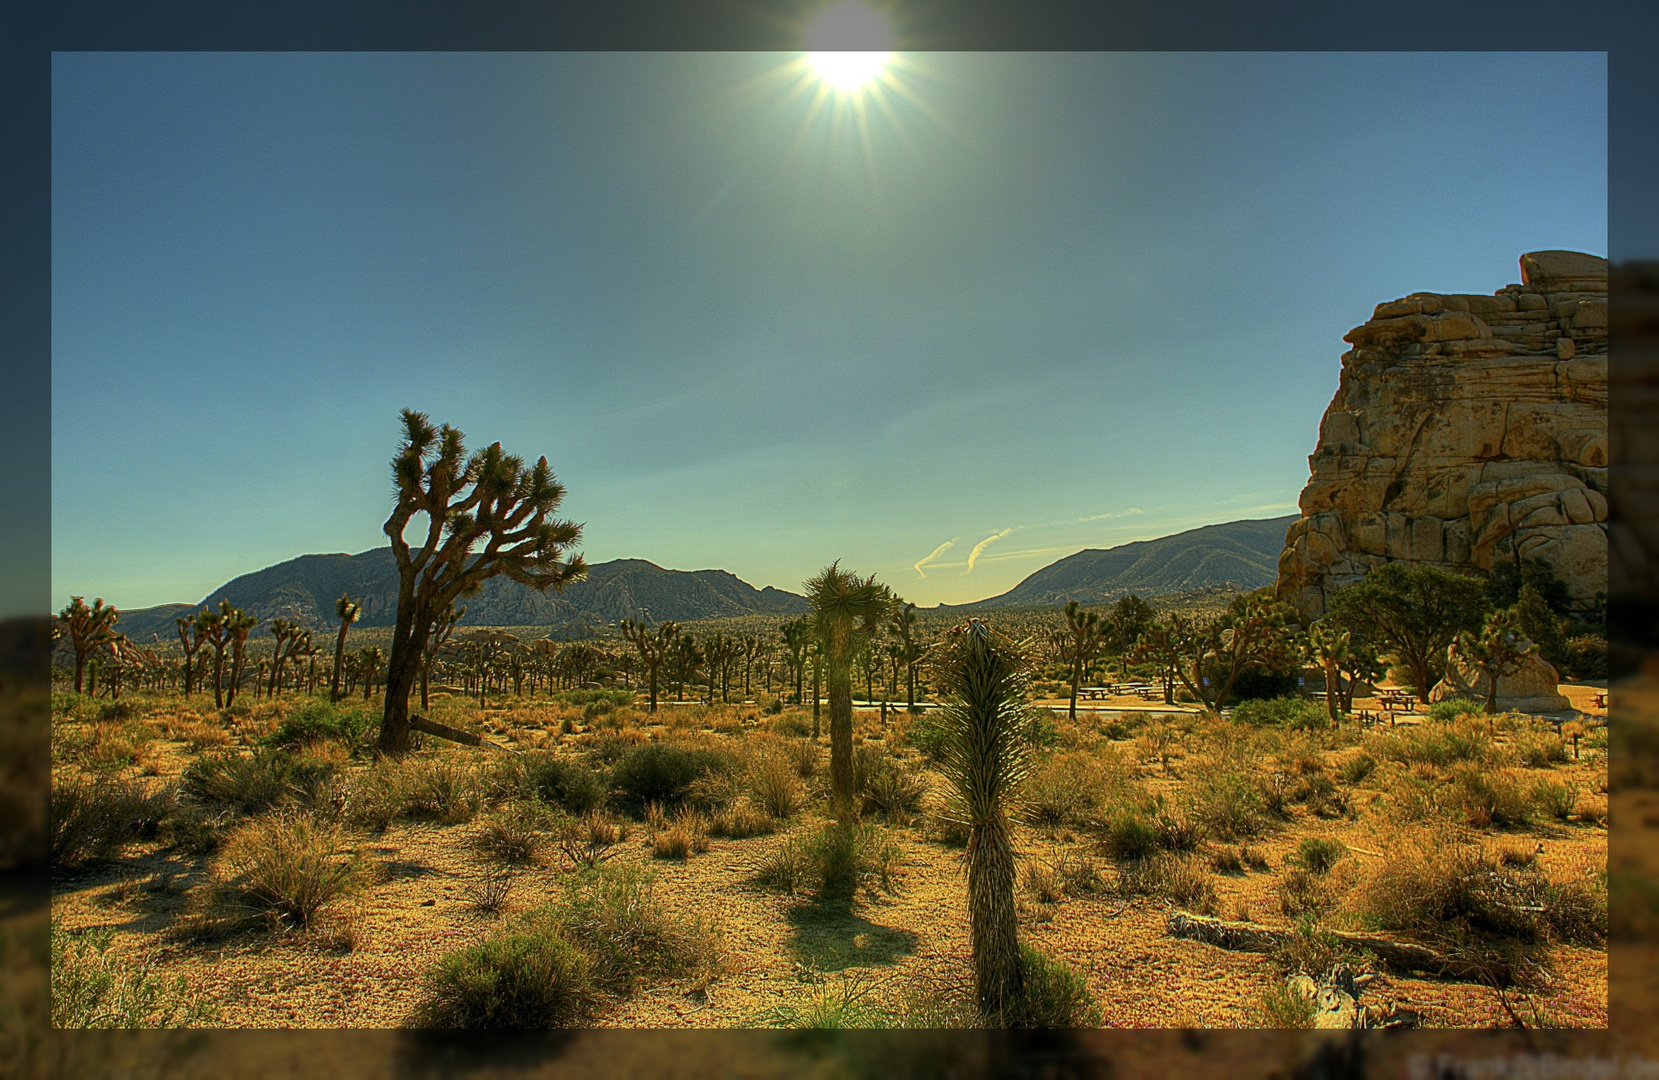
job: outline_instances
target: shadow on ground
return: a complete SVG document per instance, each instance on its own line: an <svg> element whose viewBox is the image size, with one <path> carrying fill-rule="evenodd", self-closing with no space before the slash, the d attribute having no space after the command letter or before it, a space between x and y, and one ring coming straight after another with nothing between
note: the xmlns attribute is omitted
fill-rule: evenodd
<svg viewBox="0 0 1659 1080"><path fill-rule="evenodd" d="M878 925L857 914L850 900L822 900L792 908L785 917L791 932L784 947L792 959L806 967L821 971L839 971L855 967L887 966L914 952L920 937L915 932Z"/></svg>

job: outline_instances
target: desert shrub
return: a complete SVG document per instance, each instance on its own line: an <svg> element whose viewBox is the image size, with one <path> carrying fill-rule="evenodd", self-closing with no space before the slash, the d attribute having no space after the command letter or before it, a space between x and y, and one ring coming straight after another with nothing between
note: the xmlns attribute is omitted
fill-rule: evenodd
<svg viewBox="0 0 1659 1080"><path fill-rule="evenodd" d="M407 762L405 768L404 816L446 824L457 824L471 821L482 808L485 791L477 769L464 760L445 757Z"/></svg>
<svg viewBox="0 0 1659 1080"><path fill-rule="evenodd" d="M1431 704L1427 710L1428 719L1443 723L1449 723L1464 717L1478 716L1484 714L1484 707L1482 703L1470 697L1452 697Z"/></svg>
<svg viewBox="0 0 1659 1080"><path fill-rule="evenodd" d="M253 814L270 808L290 796L289 782L294 773L296 758L286 751L260 747L250 755L231 753L208 755L198 758L185 769L180 782L185 790L201 799L231 806L246 814Z"/></svg>
<svg viewBox="0 0 1659 1080"><path fill-rule="evenodd" d="M1365 922L1376 929L1406 933L1432 942L1458 947L1498 942L1538 945L1554 936L1562 940L1593 944L1605 939L1607 924L1606 897L1591 887L1573 882L1553 882L1537 869L1507 866L1485 853L1460 849L1441 849L1388 861L1361 892L1358 910Z"/></svg>
<svg viewBox="0 0 1659 1080"><path fill-rule="evenodd" d="M485 855L508 863L523 864L537 861L545 845L543 833L552 826L551 816L540 806L533 802L508 805L486 817L473 838L474 846Z"/></svg>
<svg viewBox="0 0 1659 1080"><path fill-rule="evenodd" d="M907 824L919 810L927 790L926 780L919 774L902 768L887 758L883 758L881 766L867 776L858 790L861 798L861 808L864 813L881 813L890 823Z"/></svg>
<svg viewBox="0 0 1659 1080"><path fill-rule="evenodd" d="M614 993L626 993L642 983L677 978L711 970L720 962L720 938L713 928L700 921L683 919L668 912L654 894L654 876L642 867L607 865L573 874L566 880L564 895L559 903L539 915L559 927L564 937L592 957L592 974L598 985Z"/></svg>
<svg viewBox="0 0 1659 1080"><path fill-rule="evenodd" d="M639 746L627 752L612 769L612 783L620 799L627 804L639 807L649 803L669 804L681 801L695 780L710 773L730 771L731 763L727 757L706 749L687 747L670 743L654 742Z"/></svg>
<svg viewBox="0 0 1659 1080"><path fill-rule="evenodd" d="M1468 824L1477 828L1518 826L1530 823L1534 812L1532 799L1515 778L1507 773L1490 771L1474 765L1460 765L1452 771L1450 796L1454 805L1460 808Z"/></svg>
<svg viewBox="0 0 1659 1080"><path fill-rule="evenodd" d="M1217 873L1235 876L1245 874L1245 868L1239 848L1224 846L1217 849L1211 853L1210 862L1212 870Z"/></svg>
<svg viewBox="0 0 1659 1080"><path fill-rule="evenodd" d="M1218 902L1213 875L1195 860L1169 853L1158 853L1126 864L1120 868L1117 889L1122 896L1155 896L1164 898L1195 913L1207 915L1215 913Z"/></svg>
<svg viewBox="0 0 1659 1080"><path fill-rule="evenodd" d="M1030 944L1021 942L1020 949L1022 976L1022 991L1020 1001L1011 1008L1006 1019L1012 1026L1043 1029L1096 1028L1102 1024L1102 1013L1089 990L1084 976L1073 967L1045 954Z"/></svg>
<svg viewBox="0 0 1659 1080"><path fill-rule="evenodd" d="M137 717L137 712L130 701L112 701L99 706L93 717L94 722L102 724L115 723L124 723Z"/></svg>
<svg viewBox="0 0 1659 1080"><path fill-rule="evenodd" d="M709 835L737 839L741 839L773 833L777 828L776 820L767 810L744 798L718 810L710 816Z"/></svg>
<svg viewBox="0 0 1659 1080"><path fill-rule="evenodd" d="M403 814L409 786L407 771L401 763L386 759L377 762L356 776L347 791L344 813L346 819L357 825L381 832Z"/></svg>
<svg viewBox="0 0 1659 1080"><path fill-rule="evenodd" d="M1372 748L1380 759L1397 761L1407 765L1422 764L1445 767L1461 762L1489 764L1496 762L1497 756L1486 725L1471 717L1465 717L1447 725L1422 724L1372 736Z"/></svg>
<svg viewBox="0 0 1659 1080"><path fill-rule="evenodd" d="M1316 837L1304 837L1300 842L1292 860L1304 869L1314 874L1324 874L1331 870L1347 853L1347 847L1339 841Z"/></svg>
<svg viewBox="0 0 1659 1080"><path fill-rule="evenodd" d="M1518 735L1513 741L1513 747L1522 765L1536 769L1546 769L1555 764L1565 763L1568 759L1566 744L1562 737L1552 732L1535 732Z"/></svg>
<svg viewBox="0 0 1659 1080"><path fill-rule="evenodd" d="M203 855L217 851L234 814L234 810L224 809L214 813L193 799L179 799L163 824L160 837L170 846L192 854Z"/></svg>
<svg viewBox="0 0 1659 1080"><path fill-rule="evenodd" d="M474 1030L563 1028L580 1025L591 1019L601 1000L593 981L591 958L562 937L557 926L545 925L522 931L502 934L448 954L426 973L423 995L413 1020L418 1027Z"/></svg>
<svg viewBox="0 0 1659 1080"><path fill-rule="evenodd" d="M1265 871L1270 868L1267 858L1260 850L1248 844L1240 845L1239 854L1242 862L1248 869L1256 871Z"/></svg>
<svg viewBox="0 0 1659 1080"><path fill-rule="evenodd" d="M500 867L485 867L464 884L463 893L476 909L487 914L498 914L505 908L515 880L511 872Z"/></svg>
<svg viewBox="0 0 1659 1080"><path fill-rule="evenodd" d="M746 773L748 793L754 802L773 818L786 819L795 815L804 801L805 795L800 768L788 752L773 752L757 755L750 760Z"/></svg>
<svg viewBox="0 0 1659 1080"><path fill-rule="evenodd" d="M1609 673L1608 660L1608 641L1604 636L1597 634L1573 636L1565 641L1561 665L1563 674L1572 679L1583 680L1606 679Z"/></svg>
<svg viewBox="0 0 1659 1080"><path fill-rule="evenodd" d="M1298 1029L1311 1028L1315 1017L1316 1007L1314 1000L1282 980L1276 980L1262 994L1253 1011L1254 1026L1275 1029Z"/></svg>
<svg viewBox="0 0 1659 1080"><path fill-rule="evenodd" d="M1530 788L1530 799L1539 811L1556 821L1565 822L1572 818L1578 805L1578 793L1575 785L1554 782L1546 779L1539 779Z"/></svg>
<svg viewBox="0 0 1659 1080"><path fill-rule="evenodd" d="M1222 839L1238 839L1258 835L1266 829L1268 809L1260 776L1243 768L1233 768L1220 763L1210 762L1192 770L1191 780L1183 794L1189 816L1210 834Z"/></svg>
<svg viewBox="0 0 1659 1080"><path fill-rule="evenodd" d="M199 754L205 750L223 747L231 743L230 735L217 723L194 717L189 717L170 724L171 736L184 741L192 752Z"/></svg>
<svg viewBox="0 0 1659 1080"><path fill-rule="evenodd" d="M1317 703L1295 696L1255 698L1241 701L1233 710L1232 717L1236 722L1252 726L1296 730L1321 730L1331 726L1327 710Z"/></svg>
<svg viewBox="0 0 1659 1080"><path fill-rule="evenodd" d="M797 1001L788 1001L773 1007L760 1016L759 1021L766 1026L808 1030L883 1029L893 1026L896 1017L878 1001L874 993L875 985L863 972L845 972L834 982L826 981Z"/></svg>
<svg viewBox="0 0 1659 1080"><path fill-rule="evenodd" d="M1089 856L1078 853L1068 853L1054 866L1062 891L1071 896L1087 895L1103 891L1105 883L1095 862Z"/></svg>
<svg viewBox="0 0 1659 1080"><path fill-rule="evenodd" d="M1281 974L1301 973L1317 978L1329 971L1339 962L1348 962L1354 959L1351 948L1333 933L1323 928L1313 914L1304 914L1298 917L1291 934L1279 942L1268 955L1273 966Z"/></svg>
<svg viewBox="0 0 1659 1080"><path fill-rule="evenodd" d="M1339 898L1337 887L1323 873L1305 869L1292 869L1274 884L1281 910L1288 918L1299 918L1305 916L1322 917L1335 908Z"/></svg>
<svg viewBox="0 0 1659 1080"><path fill-rule="evenodd" d="M1080 825L1089 819L1106 800L1107 795L1098 760L1083 754L1052 755L1038 762L1019 787L1020 815L1030 823L1042 826Z"/></svg>
<svg viewBox="0 0 1659 1080"><path fill-rule="evenodd" d="M164 790L152 796L141 780L102 776L90 779L66 772L52 777L49 808L51 866L65 869L105 855L126 842L155 831L172 807L171 795Z"/></svg>
<svg viewBox="0 0 1659 1080"><path fill-rule="evenodd" d="M607 786L605 777L582 762L548 751L529 751L511 762L519 769L518 790L579 816L597 809L605 800Z"/></svg>
<svg viewBox="0 0 1659 1080"><path fill-rule="evenodd" d="M1373 774L1377 765L1376 759L1368 753L1362 752L1344 761L1338 769L1338 778L1344 783L1350 785L1359 785Z"/></svg>
<svg viewBox="0 0 1659 1080"><path fill-rule="evenodd" d="M263 740L267 746L292 747L329 740L350 744L356 742L375 722L375 718L365 709L319 699L312 699L289 711L274 730Z"/></svg>
<svg viewBox="0 0 1659 1080"><path fill-rule="evenodd" d="M51 979L50 1014L52 1027L63 1029L125 1029L194 1027L210 1025L219 1020L217 1008L197 995L182 974L169 984L154 972L153 961L128 962L110 954L113 930L107 927L72 932L55 923L51 926L49 947Z"/></svg>
<svg viewBox="0 0 1659 1080"><path fill-rule="evenodd" d="M822 898L851 898L860 886L871 887L877 883L889 890L900 858L897 846L876 826L870 823L831 823L803 836L790 837L762 862L755 877L756 883L768 888L792 894L811 892Z"/></svg>
<svg viewBox="0 0 1659 1080"><path fill-rule="evenodd" d="M776 734L798 738L810 735L812 728L810 719L802 713L797 711L783 712L770 725L770 729Z"/></svg>
<svg viewBox="0 0 1659 1080"><path fill-rule="evenodd" d="M360 863L354 854L342 860L337 854L342 838L337 828L319 824L306 815L282 814L252 821L226 840L219 861L220 873L231 889L250 905L297 926L311 927L321 909L351 891L360 879Z"/></svg>
<svg viewBox="0 0 1659 1080"><path fill-rule="evenodd" d="M1053 866L1042 862L1030 861L1025 864L1021 873L1021 883L1023 888L1040 902L1050 904L1058 902L1064 894L1058 874Z"/></svg>
<svg viewBox="0 0 1659 1080"><path fill-rule="evenodd" d="M1103 721L1100 726L1100 734L1108 740L1119 741L1133 737L1153 719L1150 714L1140 711L1130 711L1112 717Z"/></svg>
<svg viewBox="0 0 1659 1080"><path fill-rule="evenodd" d="M607 702L613 707L617 707L631 704L634 699L634 691L626 689L593 689L591 690L575 690L561 691L553 695L553 700L565 705L585 707L597 702Z"/></svg>
<svg viewBox="0 0 1659 1080"><path fill-rule="evenodd" d="M1146 858L1158 850L1158 830L1148 814L1139 808L1125 806L1117 808L1098 822L1096 828L1101 853L1117 861L1131 861Z"/></svg>

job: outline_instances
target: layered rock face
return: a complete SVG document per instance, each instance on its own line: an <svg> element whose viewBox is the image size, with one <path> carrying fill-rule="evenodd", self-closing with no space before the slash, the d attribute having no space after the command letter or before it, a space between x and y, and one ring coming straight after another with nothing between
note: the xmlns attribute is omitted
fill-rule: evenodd
<svg viewBox="0 0 1659 1080"><path fill-rule="evenodd" d="M1280 559L1277 592L1311 618L1321 614L1331 593L1384 561L1422 562L1463 573L1488 573L1495 561L1537 556L1550 562L1567 583L1573 603L1588 606L1607 586L1608 449L1607 442L1607 261L1592 255L1545 250L1520 257L1522 283L1485 295L1419 293L1378 305L1371 320L1348 333L1338 391L1324 415L1307 485Z"/></svg>

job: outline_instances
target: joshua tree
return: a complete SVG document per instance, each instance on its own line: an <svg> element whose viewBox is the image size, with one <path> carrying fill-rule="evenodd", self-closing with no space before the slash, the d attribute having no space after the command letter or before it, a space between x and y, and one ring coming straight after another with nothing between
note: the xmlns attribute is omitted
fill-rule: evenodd
<svg viewBox="0 0 1659 1080"><path fill-rule="evenodd" d="M275 643L273 653L269 666L270 676L267 693L268 697L274 701L279 689L282 669L288 659L293 656L302 634L309 636L309 631L303 631L297 622L274 617L270 621L269 627Z"/></svg>
<svg viewBox="0 0 1659 1080"><path fill-rule="evenodd" d="M896 604L890 619L890 628L897 638L900 652L900 659L906 671L907 679L907 707L913 709L916 703L916 665L923 655L923 650L914 637L914 630L918 619L915 603L905 602Z"/></svg>
<svg viewBox="0 0 1659 1080"><path fill-rule="evenodd" d="M438 651L444 644L459 621L465 614L465 606L456 607L452 605L448 611L434 621L433 627L423 651L420 679L420 699L423 712L429 708L429 680L432 665Z"/></svg>
<svg viewBox="0 0 1659 1080"><path fill-rule="evenodd" d="M221 600L222 623L232 651L232 672L224 707L230 707L238 694L245 667L245 650L248 637L259 622L258 618L232 606L228 600Z"/></svg>
<svg viewBox="0 0 1659 1080"><path fill-rule="evenodd" d="M742 658L744 662L744 699L748 700L751 696L751 672L754 665L761 655L762 649L760 638L754 634L748 634L742 636L739 642Z"/></svg>
<svg viewBox="0 0 1659 1080"><path fill-rule="evenodd" d="M711 633L705 640L702 653L705 662L708 691L708 704L714 704L717 682L721 689L722 700L725 700L725 670L736 651L736 644L720 633Z"/></svg>
<svg viewBox="0 0 1659 1080"><path fill-rule="evenodd" d="M817 740L821 734L820 720L823 676L824 672L825 644L815 631L810 646L813 675L813 724L812 739Z"/></svg>
<svg viewBox="0 0 1659 1080"><path fill-rule="evenodd" d="M662 623L652 631L628 619L622 619L620 625L624 637L635 644L648 675L649 697L649 712L657 712L658 698L658 669L672 657L678 634L678 626L672 621Z"/></svg>
<svg viewBox="0 0 1659 1080"><path fill-rule="evenodd" d="M1308 632L1308 652L1311 659L1321 666L1325 679L1327 708L1333 727L1340 724L1339 701L1341 697L1340 684L1340 670L1343 663L1349 660L1353 649L1351 632L1335 628L1322 620L1313 623Z"/></svg>
<svg viewBox="0 0 1659 1080"><path fill-rule="evenodd" d="M202 627L199 620L186 616L179 616L176 620L177 633L184 651L185 658L183 671L184 677L184 693L188 700L194 688L195 656L206 642L202 635Z"/></svg>
<svg viewBox="0 0 1659 1080"><path fill-rule="evenodd" d="M228 600L222 603L221 611L217 612L204 608L195 615L196 635L212 647L214 653L213 672L215 707L222 710L225 706L223 687L223 670L224 652L228 639L226 620L229 604Z"/></svg>
<svg viewBox="0 0 1659 1080"><path fill-rule="evenodd" d="M101 598L96 598L93 607L86 606L83 596L72 596L71 601L57 616L57 628L70 639L75 655L75 688L77 695L82 692L86 662L95 650L113 639L113 627L120 615L115 606L106 606Z"/></svg>
<svg viewBox="0 0 1659 1080"><path fill-rule="evenodd" d="M1521 634L1512 615L1507 612L1495 612L1487 618L1479 636L1466 632L1460 635L1457 643L1460 654L1476 666L1487 679L1488 689L1485 711L1489 716L1495 714L1499 679L1513 674L1520 669L1525 660L1537 650L1535 645Z"/></svg>
<svg viewBox="0 0 1659 1080"><path fill-rule="evenodd" d="M1240 674L1255 665L1268 665L1283 658L1290 641L1287 608L1252 595L1223 616L1200 620L1174 613L1142 634L1136 654L1138 659L1150 660L1179 678L1188 691L1208 709L1215 712L1230 693Z"/></svg>
<svg viewBox="0 0 1659 1080"><path fill-rule="evenodd" d="M985 621L975 619L950 631L929 656L933 684L945 699L940 714L944 754L941 770L954 791L969 831L966 854L973 959L978 1005L986 1021L999 1026L1017 1022L1023 997L1023 977L1014 900L1015 861L1004 803L1029 770L1030 742L1022 736L1030 721L1025 696L1032 662L1025 648L993 632Z"/></svg>
<svg viewBox="0 0 1659 1080"><path fill-rule="evenodd" d="M498 442L467 457L461 432L450 426L434 427L427 416L407 408L401 414L405 436L392 465L397 501L385 525L400 575L397 613L387 673L384 714L377 751L400 758L407 751L409 738L408 703L431 627L459 598L476 593L489 578L500 575L539 590L558 589L586 573L582 556L564 557L581 536L581 525L551 518L565 495L543 456L531 467L518 457L504 453ZM403 535L417 514L425 514L428 528L419 548L412 548Z"/></svg>
<svg viewBox="0 0 1659 1080"><path fill-rule="evenodd" d="M1081 611L1078 601L1073 600L1068 602L1064 611L1067 625L1063 656L1069 667L1071 688L1068 717L1075 723L1079 688L1086 670L1105 649L1107 624L1103 624L1097 613Z"/></svg>
<svg viewBox="0 0 1659 1080"><path fill-rule="evenodd" d="M804 584L805 592L813 610L816 634L823 645L823 665L827 679L830 708L831 764L832 789L838 817L846 821L853 815L852 726L852 674L855 658L873 637L877 627L888 616L893 602L891 592L873 576L862 578L840 569L838 561Z"/></svg>
<svg viewBox="0 0 1659 1080"><path fill-rule="evenodd" d="M363 678L364 690L364 700L368 701L376 684L377 677L384 662L384 657L378 646L368 646L359 650L355 657L356 666Z"/></svg>
<svg viewBox="0 0 1659 1080"><path fill-rule="evenodd" d="M336 605L336 615L340 622L334 657L331 685L331 700L338 700L341 696L340 683L344 667L343 659L345 642L349 626L361 617L361 606L350 600L347 594L343 593Z"/></svg>
<svg viewBox="0 0 1659 1080"><path fill-rule="evenodd" d="M701 662L702 654L701 647L693 635L682 632L677 639L674 652L674 658L677 686L677 700L685 700L687 682L694 683L696 667Z"/></svg>
<svg viewBox="0 0 1659 1080"><path fill-rule="evenodd" d="M788 655L788 661L794 680L796 705L803 704L803 685L806 654L810 640L810 632L809 621L804 617L785 624L781 630L784 645Z"/></svg>

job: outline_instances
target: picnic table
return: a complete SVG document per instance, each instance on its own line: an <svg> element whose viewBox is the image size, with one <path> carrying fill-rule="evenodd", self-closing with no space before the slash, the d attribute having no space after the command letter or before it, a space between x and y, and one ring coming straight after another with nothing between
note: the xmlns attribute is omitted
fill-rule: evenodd
<svg viewBox="0 0 1659 1080"><path fill-rule="evenodd" d="M1379 690L1376 696L1378 701L1386 708L1403 708L1409 710L1415 710L1417 703L1417 698L1415 694L1402 690Z"/></svg>
<svg viewBox="0 0 1659 1080"><path fill-rule="evenodd" d="M1593 696L1593 702L1595 707L1600 708L1607 708L1608 691L1598 691Z"/></svg>

